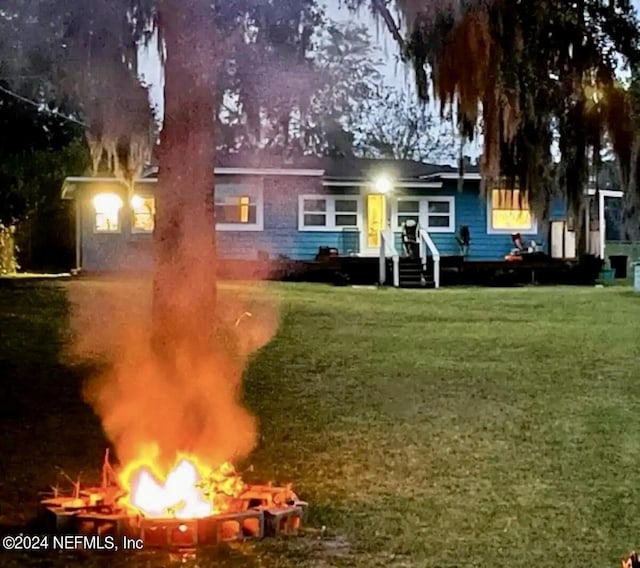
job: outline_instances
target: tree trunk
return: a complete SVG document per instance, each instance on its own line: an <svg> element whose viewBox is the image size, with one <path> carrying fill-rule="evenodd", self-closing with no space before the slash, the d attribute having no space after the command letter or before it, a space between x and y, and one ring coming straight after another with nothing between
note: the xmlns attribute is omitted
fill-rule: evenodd
<svg viewBox="0 0 640 568"><path fill-rule="evenodd" d="M167 362L177 364L177 356L197 357L206 353L214 324L216 293L216 255L214 210L213 203L215 158L213 68L215 53L215 23L209 3L198 0L160 0L160 32L166 44L164 121L160 141L156 226L154 231L155 251L153 302L153 339L156 350Z"/></svg>

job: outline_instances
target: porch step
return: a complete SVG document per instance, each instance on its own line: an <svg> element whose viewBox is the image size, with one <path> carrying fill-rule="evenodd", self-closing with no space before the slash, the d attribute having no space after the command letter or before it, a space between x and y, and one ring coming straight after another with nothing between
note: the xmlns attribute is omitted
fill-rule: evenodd
<svg viewBox="0 0 640 568"><path fill-rule="evenodd" d="M399 262L399 284L401 288L431 288L435 286L432 276L429 272L430 271L424 272L421 259L401 258Z"/></svg>

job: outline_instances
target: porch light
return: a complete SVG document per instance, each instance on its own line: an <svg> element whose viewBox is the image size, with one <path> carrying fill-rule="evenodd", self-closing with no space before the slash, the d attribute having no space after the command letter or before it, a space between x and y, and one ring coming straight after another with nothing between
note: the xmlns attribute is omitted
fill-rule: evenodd
<svg viewBox="0 0 640 568"><path fill-rule="evenodd" d="M380 175L373 179L373 188L378 192L384 194L388 194L392 191L393 187L393 183L390 177L386 175Z"/></svg>

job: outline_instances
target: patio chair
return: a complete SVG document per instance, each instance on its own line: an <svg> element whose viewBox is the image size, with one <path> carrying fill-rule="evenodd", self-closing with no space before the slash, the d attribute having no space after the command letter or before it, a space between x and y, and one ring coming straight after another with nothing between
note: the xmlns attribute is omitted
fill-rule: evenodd
<svg viewBox="0 0 640 568"><path fill-rule="evenodd" d="M418 258L420 253L419 252L418 233L419 229L418 223L410 218L402 226L402 242L405 253L409 258Z"/></svg>
<svg viewBox="0 0 640 568"><path fill-rule="evenodd" d="M461 256L466 258L469 254L470 242L470 230L468 226L462 226L459 231L458 235L455 237L460 249Z"/></svg>

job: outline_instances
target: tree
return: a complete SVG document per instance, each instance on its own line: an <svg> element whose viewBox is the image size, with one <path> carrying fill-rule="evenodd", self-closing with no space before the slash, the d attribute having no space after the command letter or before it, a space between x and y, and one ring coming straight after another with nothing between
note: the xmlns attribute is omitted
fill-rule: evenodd
<svg viewBox="0 0 640 568"><path fill-rule="evenodd" d="M429 70L434 90L444 109L451 107L458 111L458 125L463 135L470 140L481 115L484 140L482 163L484 183L516 183L529 194L538 212L544 217L553 190L559 188L568 199L577 219L582 220L583 195L590 157L597 165L603 132L607 130L614 141L621 165L628 170L629 155L620 141L626 138L627 125L632 122L631 105L616 84L616 68L620 58L634 65L638 62L640 35L635 11L630 1L582 0L569 4L545 0L514 2L507 0L397 0L396 4L404 18L405 36L383 0L371 0L371 6L400 44L404 58L414 66L419 97L427 99ZM553 126L560 132L561 169L553 168L550 153ZM364 4L366 0L353 0L347 3L351 8Z"/></svg>
<svg viewBox="0 0 640 568"><path fill-rule="evenodd" d="M0 82L0 126L3 136L0 141L0 222L9 225L20 222L39 209L59 205L60 178L70 174L84 171L88 164L82 126L52 112L53 103L43 103L40 109L15 97Z"/></svg>
<svg viewBox="0 0 640 568"><path fill-rule="evenodd" d="M0 58L4 67L39 76L33 95L44 90L66 94L77 106L85 124L95 170L106 160L113 172L127 183L137 177L152 148L153 119L146 90L137 79L138 47L157 35L165 76L165 114L160 139L153 298L153 353L148 353L147 374L153 377L153 388L142 388L139 382L131 396L117 394L117 380L92 399L102 417L109 434L128 459L138 458L124 440L153 441L163 437L159 459L172 460L177 452L198 449L211 460L235 458L251 447L255 430L237 404L241 357L234 357L232 333L216 315L216 252L213 202L216 128L215 113L223 93L223 66L245 57L253 64L240 67L239 102L245 111L248 126L257 137L260 126L257 100L277 95L261 89L274 83L281 94L287 85L273 81L274 77L296 77L283 70L307 68L304 52L314 23L315 1L242 0L210 3L204 0L112 0L93 3L90 11L75 0L6 0L0 12L0 37L7 37ZM172 391L159 415L149 405L149 393ZM140 373L138 368L126 367L118 370L127 381ZM175 410L171 425L163 414ZM131 350L119 354L125 362Z"/></svg>
<svg viewBox="0 0 640 568"><path fill-rule="evenodd" d="M407 92L389 88L382 96L362 104L354 124L358 124L355 139L356 151L366 157L412 160L435 163L448 163L456 160L460 146L451 126L443 122L424 105L418 102Z"/></svg>
<svg viewBox="0 0 640 568"><path fill-rule="evenodd" d="M60 182L65 176L84 171L88 165L89 158L83 135L83 127L74 121L54 112L52 108L61 107L51 102L38 104L16 96L0 81L0 130L4 134L0 140L0 225L6 226L3 250L5 272L17 270L15 240L25 244L19 263L26 268L34 268L34 263L46 249L54 259L65 251L60 238L56 244L50 236L61 231L49 231L46 221L40 223L40 232L32 231L32 219L64 219L64 207L60 199Z"/></svg>
<svg viewBox="0 0 640 568"><path fill-rule="evenodd" d="M222 151L233 152L264 150L271 153L330 155L352 153L352 137L349 131L358 106L377 94L380 81L379 62L374 60L370 36L365 28L349 23L337 23L326 18L322 11L314 9L308 17L308 29L296 41L304 52L296 55L293 49L281 57L288 63L276 66L267 66L273 71L265 85L250 71L256 66L252 54L255 47L250 43L237 47L246 55L234 57L231 64L223 66L217 82L223 89L218 128L221 134L218 146ZM263 95L248 98L241 95L255 89ZM270 20L273 13L264 15Z"/></svg>

